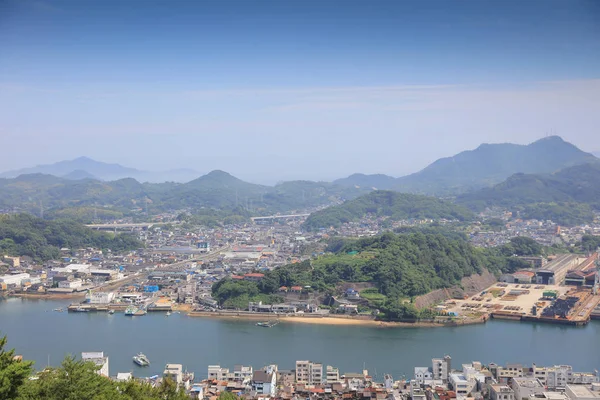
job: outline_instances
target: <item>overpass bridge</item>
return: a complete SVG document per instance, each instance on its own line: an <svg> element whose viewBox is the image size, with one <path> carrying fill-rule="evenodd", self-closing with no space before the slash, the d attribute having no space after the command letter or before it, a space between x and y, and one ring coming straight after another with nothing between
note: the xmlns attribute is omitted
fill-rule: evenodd
<svg viewBox="0 0 600 400"><path fill-rule="evenodd" d="M251 220L255 222L258 221L276 220L279 219L293 219L303 217L307 217L311 214L305 213L303 214L299 214L277 215L265 216L255 217L251 217Z"/></svg>
<svg viewBox="0 0 600 400"><path fill-rule="evenodd" d="M163 225L168 223L162 222L145 222L141 223L123 223L119 224L115 223L101 224L87 224L86 226L92 229L101 230L132 230L137 228L148 229L155 225Z"/></svg>

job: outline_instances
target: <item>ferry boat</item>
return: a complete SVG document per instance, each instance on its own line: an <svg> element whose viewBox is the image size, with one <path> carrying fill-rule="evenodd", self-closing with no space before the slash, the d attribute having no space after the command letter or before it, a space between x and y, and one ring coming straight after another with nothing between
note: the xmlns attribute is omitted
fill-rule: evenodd
<svg viewBox="0 0 600 400"><path fill-rule="evenodd" d="M139 310L138 308L132 305L133 306L128 306L126 310L125 311L125 315L128 316L132 316L136 314Z"/></svg>
<svg viewBox="0 0 600 400"><path fill-rule="evenodd" d="M150 364L150 362L148 358L142 353L140 353L133 357L133 362L139 366L143 367L151 365Z"/></svg>

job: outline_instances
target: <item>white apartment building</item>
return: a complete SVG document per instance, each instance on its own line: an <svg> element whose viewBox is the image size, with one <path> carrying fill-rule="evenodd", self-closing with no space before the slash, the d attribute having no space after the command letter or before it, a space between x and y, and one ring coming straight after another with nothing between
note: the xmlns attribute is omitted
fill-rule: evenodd
<svg viewBox="0 0 600 400"><path fill-rule="evenodd" d="M590 386L582 385L567 385L565 390L565 394L572 400L600 400L600 384L595 383Z"/></svg>
<svg viewBox="0 0 600 400"><path fill-rule="evenodd" d="M96 366L101 368L96 372L100 375L107 377L109 377L109 360L108 356L104 356L103 352L83 352L81 355L83 361L88 362L93 362Z"/></svg>
<svg viewBox="0 0 600 400"><path fill-rule="evenodd" d="M228 374L227 380L239 381L244 382L248 382L252 379L253 375L253 370L252 366L235 365L233 373Z"/></svg>
<svg viewBox="0 0 600 400"><path fill-rule="evenodd" d="M341 382L338 368L331 366L327 366L326 369L326 383L328 384L339 383Z"/></svg>
<svg viewBox="0 0 600 400"><path fill-rule="evenodd" d="M490 400L515 400L515 394L512 388L506 385L497 384L495 385L490 385Z"/></svg>
<svg viewBox="0 0 600 400"><path fill-rule="evenodd" d="M179 385L183 384L183 368L182 364L167 364L163 373L163 376L172 380L178 384Z"/></svg>
<svg viewBox="0 0 600 400"><path fill-rule="evenodd" d="M208 368L208 379L211 380L225 381L226 380L229 373L229 369L225 368L222 368L218 365L209 365Z"/></svg>
<svg viewBox="0 0 600 400"><path fill-rule="evenodd" d="M541 395L545 390L544 386L537 378L533 377L516 377L512 379L511 386L514 392L515 396L515 400L529 400L531 396Z"/></svg>
<svg viewBox="0 0 600 400"><path fill-rule="evenodd" d="M296 383L303 383L311 385L322 384L324 376L323 375L323 367L322 363L316 363L309 361L296 361Z"/></svg>

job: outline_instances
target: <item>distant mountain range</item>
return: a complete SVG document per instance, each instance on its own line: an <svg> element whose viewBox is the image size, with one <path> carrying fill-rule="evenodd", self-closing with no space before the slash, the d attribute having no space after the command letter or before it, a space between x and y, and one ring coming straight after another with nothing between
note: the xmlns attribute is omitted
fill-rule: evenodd
<svg viewBox="0 0 600 400"><path fill-rule="evenodd" d="M367 175L358 173L332 182L292 181L269 186L245 182L223 171L216 170L199 177L193 170L180 170L156 173L96 161L85 157L1 174L0 183L0 210L17 210L35 212L69 209L81 210L81 214L89 215L91 208L95 215L101 207L107 216L115 217L114 212L128 215L137 210L151 209L151 213L181 209L208 209L233 210L240 207L245 213L264 214L320 207L352 199L375 190L387 190L444 196L458 196L457 201L476 210L491 205L508 206L557 201L591 203L600 196L600 160L556 136L551 136L527 145L503 144L483 144L474 150L462 152L452 157L439 159L419 172L400 178L379 174ZM346 210L351 213L358 210L358 216L362 215L361 207Z"/></svg>
<svg viewBox="0 0 600 400"><path fill-rule="evenodd" d="M599 162L600 160L593 155L582 151L572 144L557 136L550 136L534 142L528 145L506 144L482 144L476 150L464 151L452 157L439 159L422 170L416 173L395 179L385 175L370 175L354 174L347 178L334 181L337 183L350 186L373 187L380 189L391 189L396 191L440 195L449 195L462 193L493 185L501 182L515 173L552 173L567 167L581 164Z"/></svg>
<svg viewBox="0 0 600 400"><path fill-rule="evenodd" d="M0 178L15 178L20 175L31 174L46 174L73 180L84 179L96 179L106 181L111 181L126 178L133 178L140 182L152 182L156 183L165 182L187 182L196 178L201 174L190 169L178 169L158 172L144 171L133 168L125 167L119 164L114 164L106 163L94 160L87 157L80 157L73 160L63 161L52 164L43 165L0 173Z"/></svg>
<svg viewBox="0 0 600 400"><path fill-rule="evenodd" d="M153 213L181 209L216 209L233 211L238 208L254 214L264 214L297 210L323 206L353 198L365 192L365 190L345 187L325 182L293 181L271 186L259 185L243 181L223 171L216 170L187 183L141 183L132 178L126 178L108 182L90 179L83 173L77 171L70 174L80 176L84 179L75 180L42 174L28 174L9 179L0 179L0 211L25 211L40 215L42 208L49 212L69 208L78 214L90 215L98 213L97 209L110 210L125 215L148 209ZM104 213L116 218L114 213Z"/></svg>

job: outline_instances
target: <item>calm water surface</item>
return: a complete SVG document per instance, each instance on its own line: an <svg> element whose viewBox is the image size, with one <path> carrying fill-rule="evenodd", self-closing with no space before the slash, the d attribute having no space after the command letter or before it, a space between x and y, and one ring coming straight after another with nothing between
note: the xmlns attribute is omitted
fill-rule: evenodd
<svg viewBox="0 0 600 400"><path fill-rule="evenodd" d="M166 362L180 363L200 377L206 376L208 364L217 364L231 368L236 364L253 365L256 369L270 363L277 363L281 369L292 369L297 359L308 359L339 367L342 372L359 372L364 366L380 378L386 373L390 373L397 379L412 376L413 366L430 366L430 359L448 354L452 356L454 366L474 360L499 363L518 362L525 364L569 364L579 371L590 371L600 368L600 322L593 322L583 328L492 320L486 324L449 328L397 328L353 327L282 323L270 329L256 327L255 322L191 317L181 314L174 314L168 317L161 313L152 313L142 317L125 317L122 312L111 315L104 313L53 313L54 308L67 306L70 301L30 300L14 298L0 301L0 335L8 335L8 345L26 358L35 360L37 369L46 366L49 358L51 365L57 365L68 354L80 355L82 351L104 351L110 358L110 373L133 371L135 376L148 376L161 373ZM152 363L150 367L142 369L132 364L132 356L139 352L145 353Z"/></svg>

